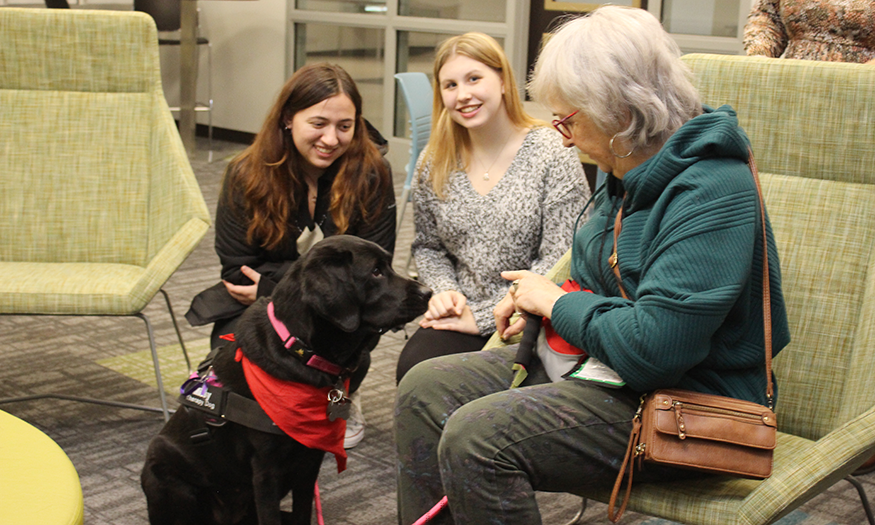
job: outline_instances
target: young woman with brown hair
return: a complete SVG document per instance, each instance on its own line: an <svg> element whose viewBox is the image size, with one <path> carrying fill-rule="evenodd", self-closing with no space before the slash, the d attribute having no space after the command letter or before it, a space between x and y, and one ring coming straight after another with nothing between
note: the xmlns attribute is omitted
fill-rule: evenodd
<svg viewBox="0 0 875 525"><path fill-rule="evenodd" d="M219 337L232 332L241 313L259 297L268 296L293 262L322 238L339 234L350 234L375 242L392 253L395 245L395 200L390 168L377 147L387 142L362 118L362 100L355 83L346 71L338 66L321 63L303 66L286 82L253 143L228 164L217 208L215 248L222 266L222 282L196 296L186 318L194 325L214 323L211 339L212 348L221 344ZM352 392L368 370L365 366L353 379Z"/></svg>

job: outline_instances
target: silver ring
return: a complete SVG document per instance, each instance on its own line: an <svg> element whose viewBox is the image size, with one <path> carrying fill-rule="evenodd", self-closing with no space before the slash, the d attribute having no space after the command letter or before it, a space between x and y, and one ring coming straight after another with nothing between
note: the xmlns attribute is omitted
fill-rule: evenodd
<svg viewBox="0 0 875 525"><path fill-rule="evenodd" d="M516 293L519 286L520 279L515 279L517 280L512 281L512 289L513 293Z"/></svg>

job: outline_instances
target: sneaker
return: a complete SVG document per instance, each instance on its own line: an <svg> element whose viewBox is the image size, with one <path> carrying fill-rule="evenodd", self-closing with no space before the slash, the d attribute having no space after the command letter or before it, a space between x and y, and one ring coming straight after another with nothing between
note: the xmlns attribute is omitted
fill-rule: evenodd
<svg viewBox="0 0 875 525"><path fill-rule="evenodd" d="M361 409L360 402L360 394L357 392L350 397L351 404L350 411L350 415L346 422L346 431L344 441L344 448L349 449L353 448L361 442L364 436L365 422Z"/></svg>

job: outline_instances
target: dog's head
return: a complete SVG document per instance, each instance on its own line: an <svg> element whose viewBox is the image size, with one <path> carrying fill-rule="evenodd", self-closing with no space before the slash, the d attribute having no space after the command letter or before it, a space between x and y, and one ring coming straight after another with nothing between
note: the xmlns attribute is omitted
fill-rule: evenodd
<svg viewBox="0 0 875 525"><path fill-rule="evenodd" d="M391 255L377 244L354 236L340 235L326 238L315 245L297 262L278 285L272 296L279 318L286 309L286 299L297 294L286 294L286 287L299 286L300 300L319 317L325 319L344 332L380 332L409 322L426 310L432 291L416 281L402 277L391 268Z"/></svg>

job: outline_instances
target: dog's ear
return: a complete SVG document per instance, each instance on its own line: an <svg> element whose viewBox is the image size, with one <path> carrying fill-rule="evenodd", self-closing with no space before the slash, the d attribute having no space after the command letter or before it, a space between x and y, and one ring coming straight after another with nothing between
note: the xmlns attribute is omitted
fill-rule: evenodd
<svg viewBox="0 0 875 525"><path fill-rule="evenodd" d="M352 332L358 329L360 324L360 299L356 295L355 283L350 270L353 262L353 254L348 250L332 246L320 246L319 249L312 249L303 268L302 283L302 300L322 317L329 321L345 332Z"/></svg>

